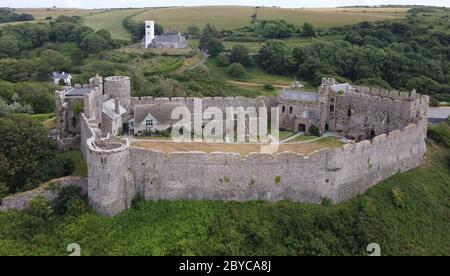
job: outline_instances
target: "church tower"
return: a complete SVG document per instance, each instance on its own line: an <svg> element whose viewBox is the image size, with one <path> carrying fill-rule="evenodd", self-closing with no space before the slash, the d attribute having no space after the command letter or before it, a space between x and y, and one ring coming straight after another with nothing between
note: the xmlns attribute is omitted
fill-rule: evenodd
<svg viewBox="0 0 450 276"><path fill-rule="evenodd" d="M155 36L154 25L154 21L145 21L145 43L144 47L147 48L150 43L152 43L153 40Z"/></svg>

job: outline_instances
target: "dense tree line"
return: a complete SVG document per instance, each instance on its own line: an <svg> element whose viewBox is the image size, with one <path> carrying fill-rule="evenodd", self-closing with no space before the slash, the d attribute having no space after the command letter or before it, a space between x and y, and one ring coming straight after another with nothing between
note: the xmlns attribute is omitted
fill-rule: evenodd
<svg viewBox="0 0 450 276"><path fill-rule="evenodd" d="M0 81L0 116L12 113L50 113L54 111L54 98L53 94L56 89L54 85L44 83L32 82L28 82L12 83L4 81Z"/></svg>
<svg viewBox="0 0 450 276"><path fill-rule="evenodd" d="M47 129L44 128L41 122L34 120L29 115L14 114L0 118L0 133L2 133L2 138L0 141L0 190L3 196L7 193L12 193L32 189L43 182L56 177L60 177L71 173L74 166L73 162L67 157L57 155L55 142L48 137Z"/></svg>
<svg viewBox="0 0 450 276"><path fill-rule="evenodd" d="M81 25L79 21L79 17L70 17L60 16L55 21L48 24L43 23L39 24L23 24L11 26L6 26L0 29L0 58L17 58L33 49L44 46L48 43L58 43L71 42L76 43L77 47L84 51L86 54L93 53L97 53L101 51L110 49L118 46L116 41L114 41L108 31L104 30L100 30L96 32L92 29L86 26Z"/></svg>
<svg viewBox="0 0 450 276"><path fill-rule="evenodd" d="M115 48L119 46L118 42L112 39L110 33L104 29L96 32L92 29L81 24L80 17L73 17L61 16L49 24L23 24L12 26L6 26L0 29L0 101L3 114L12 113L23 111L38 113L48 113L54 111L54 100L53 93L56 87L46 83L51 81L52 71L62 71L76 73L80 71L79 67L90 54L97 54L106 50ZM17 95L16 100L13 99L13 95Z"/></svg>
<svg viewBox="0 0 450 276"><path fill-rule="evenodd" d="M450 101L450 35L431 31L416 25L405 22L386 22L372 23L364 22L356 25L339 28L334 28L331 32L336 35L342 35L343 39L329 43L325 42L312 44L290 50L282 41L269 41L261 49L258 56L259 64L267 73L284 74L297 74L300 78L310 81L315 85L320 84L321 78L330 75L342 78L343 81L379 86L384 88L409 89L416 88L419 92L432 95L437 100Z"/></svg>
<svg viewBox="0 0 450 276"><path fill-rule="evenodd" d="M19 14L8 8L0 8L0 23L12 22L25 21L31 21L35 20L34 16L30 14L23 13Z"/></svg>

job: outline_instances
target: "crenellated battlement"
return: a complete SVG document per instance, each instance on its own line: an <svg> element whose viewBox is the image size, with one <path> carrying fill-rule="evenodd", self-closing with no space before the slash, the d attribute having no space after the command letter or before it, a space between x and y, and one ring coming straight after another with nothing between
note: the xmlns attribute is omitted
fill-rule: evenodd
<svg viewBox="0 0 450 276"><path fill-rule="evenodd" d="M80 147L88 167L88 191L90 203L97 212L106 215L114 215L129 207L136 194L148 200L172 199L223 200L243 201L260 199L270 201L288 200L317 203L327 198L334 202L341 202L363 192L380 181L398 172L411 169L420 165L425 153L426 119L429 97L412 92L391 91L359 86L345 86L345 92L332 94L333 103L324 99L330 96L324 91L331 85L338 85L334 79L326 79L322 85L316 101L310 105L290 106L283 101L285 117L292 117L292 124L297 125L322 119L318 115L323 115L332 130L342 127L343 133L368 134L371 139L364 136L362 141L348 143L340 147L319 149L307 155L289 151L278 152L274 154L254 153L242 156L237 152L208 152L197 151L167 152L134 146L126 139L103 133L98 106L106 99L124 97L129 99L131 114L135 105L150 104L182 103L191 108L197 98L187 97L160 98L146 97L131 97L127 95L129 80L125 77L105 78L105 94L99 78L90 80L90 85L95 84L92 90L81 97L86 107L80 117ZM201 97L203 110L209 107L279 107L279 98L270 96L254 98L234 97ZM65 100L66 92L57 91L57 104L61 110L69 110L70 101ZM316 110L303 117L302 107L312 110L314 103Z"/></svg>

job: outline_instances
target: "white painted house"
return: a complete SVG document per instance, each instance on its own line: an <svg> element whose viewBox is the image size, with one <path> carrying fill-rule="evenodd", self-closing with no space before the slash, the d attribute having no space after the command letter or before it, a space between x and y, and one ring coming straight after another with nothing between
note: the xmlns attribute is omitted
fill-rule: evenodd
<svg viewBox="0 0 450 276"><path fill-rule="evenodd" d="M71 86L71 81L72 77L69 73L63 72L53 72L52 76L54 81L54 83L59 85L61 80L63 80L65 85L67 86Z"/></svg>

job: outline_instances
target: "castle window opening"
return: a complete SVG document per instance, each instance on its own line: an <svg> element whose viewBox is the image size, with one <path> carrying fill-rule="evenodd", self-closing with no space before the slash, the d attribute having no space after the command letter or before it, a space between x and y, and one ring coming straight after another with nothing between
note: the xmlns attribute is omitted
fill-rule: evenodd
<svg viewBox="0 0 450 276"><path fill-rule="evenodd" d="M291 115L293 111L293 107L291 105L289 108L289 112Z"/></svg>
<svg viewBox="0 0 450 276"><path fill-rule="evenodd" d="M330 105L330 112L334 112L335 110L334 106L335 107L334 105Z"/></svg>
<svg viewBox="0 0 450 276"><path fill-rule="evenodd" d="M285 106L282 106L282 113L285 113Z"/></svg>
<svg viewBox="0 0 450 276"><path fill-rule="evenodd" d="M347 116L350 117L351 117L352 113L351 109L348 109L347 112Z"/></svg>

